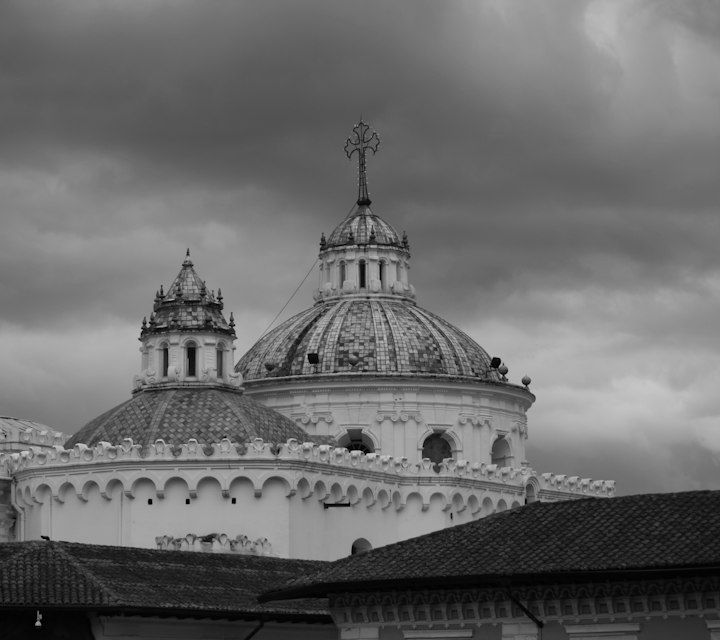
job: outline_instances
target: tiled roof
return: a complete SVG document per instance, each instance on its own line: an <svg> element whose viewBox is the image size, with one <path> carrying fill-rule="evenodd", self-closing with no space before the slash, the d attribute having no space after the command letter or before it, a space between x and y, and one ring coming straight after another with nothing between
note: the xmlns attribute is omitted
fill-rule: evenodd
<svg viewBox="0 0 720 640"><path fill-rule="evenodd" d="M258 379L287 376L345 373L394 374L431 374L478 378L499 381L498 373L490 368L490 358L485 350L463 332L438 316L415 305L411 300L379 298L353 298L319 303L289 319L261 339L241 358L236 367L247 383ZM318 365L309 364L308 353L318 353ZM354 353L360 360L354 367L351 363Z"/></svg>
<svg viewBox="0 0 720 640"><path fill-rule="evenodd" d="M0 608L37 607L78 608L140 614L166 614L218 617L259 617L330 622L323 601L306 600L300 603L259 604L255 598L259 593L276 587L294 576L318 571L325 563L317 561L293 560L258 556L167 551L49 541L32 541L0 544Z"/></svg>
<svg viewBox="0 0 720 640"><path fill-rule="evenodd" d="M268 598L315 596L340 591L362 590L370 585L377 590L428 585L486 584L534 579L557 579L561 576L619 572L626 577L630 571L678 571L682 569L720 568L720 491L699 491L686 493L642 495L604 499L593 498L552 503L536 503L465 524L376 549L364 554L335 561L315 576L298 578L279 592L268 594Z"/></svg>
<svg viewBox="0 0 720 640"><path fill-rule="evenodd" d="M182 264L181 270L166 292L161 288L156 295L152 314L148 325L143 323L142 334L151 333L163 333L171 331L205 331L210 330L234 336L233 324L227 322L222 313L223 305L221 291L216 296L214 291L208 289L195 271L188 253Z"/></svg>
<svg viewBox="0 0 720 640"><path fill-rule="evenodd" d="M355 244L364 245L368 244L389 245L397 247L403 247L401 239L397 232L392 226L377 215L373 213L369 206L358 204L350 213L333 231L328 237L323 249Z"/></svg>
<svg viewBox="0 0 720 640"><path fill-rule="evenodd" d="M69 449L79 442L91 446L103 441L118 445L126 438L131 438L135 444L146 445L162 438L166 443L181 444L193 438L202 443L215 443L226 437L233 442L247 443L257 438L276 444L295 438L301 442L310 440L308 434L291 420L236 390L221 388L179 388L147 389L136 393L127 401L108 411L91 421L69 439L66 445Z"/></svg>

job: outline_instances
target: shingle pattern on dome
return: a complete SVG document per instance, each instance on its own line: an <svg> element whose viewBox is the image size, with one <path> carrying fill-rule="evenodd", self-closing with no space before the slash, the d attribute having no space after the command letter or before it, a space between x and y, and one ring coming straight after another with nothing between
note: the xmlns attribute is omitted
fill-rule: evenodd
<svg viewBox="0 0 720 640"><path fill-rule="evenodd" d="M169 331L201 331L212 330L234 336L234 322L228 323L222 313L223 305L221 292L216 296L213 291L207 290L205 283L196 273L188 253L180 271L166 292L161 288L156 296L149 326L143 325L143 333L161 333Z"/></svg>
<svg viewBox="0 0 720 640"><path fill-rule="evenodd" d="M276 619L307 619L319 622L330 622L325 602L314 600L290 603L262 605L257 602L257 594L282 584L295 575L316 572L327 563L320 561L285 559L262 556L182 552L49 541L6 542L0 546L0 606L4 608L32 607L73 608L91 609L97 607L110 611L156 614L160 611L188 615L222 613L229 616L253 613L270 615Z"/></svg>
<svg viewBox="0 0 720 640"><path fill-rule="evenodd" d="M319 304L294 316L260 339L239 361L236 368L248 381L274 377L341 373L398 374L431 374L500 380L497 371L490 369L490 358L485 350L463 332L438 316L407 301L378 297L348 298ZM317 353L319 361L318 365L309 364L307 355ZM351 363L351 357L355 353L360 360L354 367Z"/></svg>
<svg viewBox="0 0 720 640"><path fill-rule="evenodd" d="M584 574L592 572L621 572L700 567L720 567L720 491L699 491L671 494L656 494L609 498L591 498L550 503L537 503L383 547L334 562L317 576L301 577L276 597L299 597L351 590L373 582L374 589L408 587L420 588L425 584L483 584L518 576L554 579L563 574Z"/></svg>
<svg viewBox="0 0 720 640"><path fill-rule="evenodd" d="M249 443L255 438L261 438L266 442L283 443L292 437L302 442L310 440L310 436L290 419L235 390L227 389L194 387L196 388L147 389L133 395L130 399L92 420L69 439L65 446L69 448L80 442L90 447L102 441L119 444L126 438L131 438L135 444L146 445L161 439L173 444L182 444L193 438L204 444L217 442L226 437L234 442Z"/></svg>
<svg viewBox="0 0 720 640"><path fill-rule="evenodd" d="M357 205L345 219L335 228L326 241L325 248L329 248L355 244L368 244L389 245L399 247L403 246L402 241L396 230L388 223L372 212L368 205Z"/></svg>

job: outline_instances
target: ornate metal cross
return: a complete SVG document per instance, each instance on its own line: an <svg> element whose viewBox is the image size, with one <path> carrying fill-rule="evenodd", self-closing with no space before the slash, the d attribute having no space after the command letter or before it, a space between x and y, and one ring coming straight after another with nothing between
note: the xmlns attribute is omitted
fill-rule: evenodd
<svg viewBox="0 0 720 640"><path fill-rule="evenodd" d="M360 122L353 127L353 135L347 139L345 146L345 151L349 159L356 151L359 156L359 174L358 197L357 203L360 205L369 205L371 202L368 192L366 172L366 151L371 150L375 155L380 143L380 139L377 133L373 130L361 119Z"/></svg>

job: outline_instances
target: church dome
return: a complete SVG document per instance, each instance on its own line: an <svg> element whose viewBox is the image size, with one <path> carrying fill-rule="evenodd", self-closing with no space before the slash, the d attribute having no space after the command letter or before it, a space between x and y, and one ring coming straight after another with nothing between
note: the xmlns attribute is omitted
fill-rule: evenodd
<svg viewBox="0 0 720 640"><path fill-rule="evenodd" d="M373 244L407 248L407 238L404 243L395 229L387 222L372 212L368 204L357 204L350 213L332 232L324 243L321 239L321 249L330 249L336 247L343 247L347 245L364 245Z"/></svg>
<svg viewBox="0 0 720 640"><path fill-rule="evenodd" d="M292 437L302 442L309 440L308 434L291 420L236 390L220 388L150 388L134 394L132 398L92 420L68 440L66 447L70 448L79 443L93 446L102 441L118 444L125 438L131 438L134 444L147 445L161 439L170 444L182 444L193 438L202 443L215 443L226 437L233 442L247 443L258 437L270 443L283 443Z"/></svg>
<svg viewBox="0 0 720 640"><path fill-rule="evenodd" d="M462 331L438 316L405 299L378 296L368 297L353 296L320 303L290 318L258 341L240 360L236 368L247 382L269 378L352 373L374 375L425 375L460 377L500 382L502 377L490 365L491 360L486 351Z"/></svg>

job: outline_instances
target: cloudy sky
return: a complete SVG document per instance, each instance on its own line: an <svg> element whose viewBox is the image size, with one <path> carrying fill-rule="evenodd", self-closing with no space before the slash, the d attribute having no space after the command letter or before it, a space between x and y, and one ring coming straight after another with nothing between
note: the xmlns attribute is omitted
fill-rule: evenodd
<svg viewBox="0 0 720 640"><path fill-rule="evenodd" d="M368 166L373 210L410 236L418 303L462 327L492 354L503 357L515 382L528 373L538 399L529 416L529 458L534 469L618 480L620 493L720 487L720 4L715 0L548 0L446 1L230 0L5 0L0 12L0 414L30 418L70 433L130 394L132 376L140 369L137 334L158 287L173 280L188 246L198 271L212 289L220 286L239 327L238 354L257 339L316 260L320 232L330 233L356 200L356 167L343 154L343 143L361 114L380 133L383 145ZM314 273L280 319L311 305Z"/></svg>

